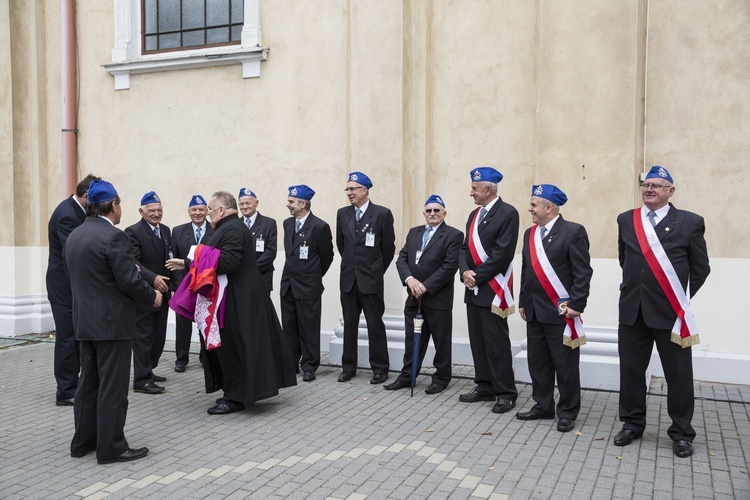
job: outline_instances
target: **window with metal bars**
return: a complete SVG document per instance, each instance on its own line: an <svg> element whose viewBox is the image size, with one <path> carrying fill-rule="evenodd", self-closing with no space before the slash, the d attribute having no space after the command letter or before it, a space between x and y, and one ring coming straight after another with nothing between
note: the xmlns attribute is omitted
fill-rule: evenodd
<svg viewBox="0 0 750 500"><path fill-rule="evenodd" d="M193 49L202 47L240 44L244 17L244 0L142 0L143 40L143 53Z"/></svg>

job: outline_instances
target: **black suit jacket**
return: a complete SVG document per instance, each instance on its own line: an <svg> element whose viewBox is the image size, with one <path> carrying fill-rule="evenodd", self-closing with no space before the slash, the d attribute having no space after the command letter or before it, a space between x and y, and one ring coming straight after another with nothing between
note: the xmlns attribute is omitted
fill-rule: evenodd
<svg viewBox="0 0 750 500"><path fill-rule="evenodd" d="M173 253L175 258L186 259L191 247L197 243L193 229L192 222L179 225L174 228L172 232L172 245ZM175 286L179 285L186 274L188 273L189 269L172 272L172 276ZM206 220L202 228L204 232L201 241L205 241L206 237L214 232L211 226Z"/></svg>
<svg viewBox="0 0 750 500"><path fill-rule="evenodd" d="M672 328L677 317L647 263L642 253L636 237L633 221L633 209L618 215L618 251L620 264L623 271L623 280L620 286L619 315L619 322L626 325L633 325L636 320L640 308L645 322L651 328L668 330ZM704 236L705 228L703 217L687 211L679 210L670 203L670 209L665 217L654 228L668 258L672 264L684 288L689 284L690 296L694 296L703 284L710 272L709 260Z"/></svg>
<svg viewBox="0 0 750 500"><path fill-rule="evenodd" d="M568 293L570 308L582 313L586 307L593 271L590 265L589 242L586 230L582 225L564 220L562 214L542 242L543 248L552 267ZM531 263L529 243L530 227L524 234L523 240L521 284L518 303L518 308L523 308L528 322L535 319L540 322L551 324L564 324L564 319L558 313L557 305L552 303L537 277Z"/></svg>
<svg viewBox="0 0 750 500"><path fill-rule="evenodd" d="M72 291L73 322L76 339L91 341L126 340L132 339L136 322L135 307L136 301L147 306L153 305L156 292L139 274L129 240L125 233L100 217L88 217L82 225L71 233L63 250L64 260Z"/></svg>
<svg viewBox="0 0 750 500"><path fill-rule="evenodd" d="M48 266L46 276L47 295L49 302L71 306L71 290L65 272L63 262L63 249L67 239L74 229L81 225L86 218L85 213L71 195L60 203L53 212L48 224L48 235L49 245Z"/></svg>
<svg viewBox="0 0 750 500"><path fill-rule="evenodd" d="M479 266L475 265L468 248L468 242L471 237L471 223L477 211L481 210L480 206L470 214L466 224L466 237L460 254L459 269L461 274L468 270L474 270L476 274L475 278L479 291L476 295L473 290L466 289L464 302L486 307L490 307L495 296L494 292L487 282L499 273L505 273L513 259L518 238L519 224L519 215L515 208L504 202L499 196L492 208L485 216L481 223L478 231L480 240L489 258Z"/></svg>
<svg viewBox="0 0 750 500"><path fill-rule="evenodd" d="M337 211L336 245L341 257L340 284L340 290L346 293L351 292L355 279L360 292L364 294L382 293L384 289L384 274L393 259L395 252L395 242L394 221L391 211L387 208L376 205L370 201L369 205L360 222L360 230L356 231L355 206L342 207ZM369 231L373 233L375 238L373 247L366 246L366 235Z"/></svg>
<svg viewBox="0 0 750 500"><path fill-rule="evenodd" d="M430 239L421 254L419 264L416 264L416 254L421 249L423 235L426 229L425 224L412 228L407 235L405 244L399 253L396 264L402 284L411 276L423 283L428 292L422 297L422 306L445 310L452 310L454 294L454 277L458 269L460 251L463 240L463 234L458 230L442 222ZM418 307L418 299L414 298L410 292L405 306Z"/></svg>
<svg viewBox="0 0 750 500"><path fill-rule="evenodd" d="M134 255L139 264L141 274L148 283L152 285L157 275L165 276L171 279L168 283L170 290L176 290L176 285L172 279L172 273L165 267L166 260L170 258L170 253L173 253L170 228L163 224L159 224L161 238L157 237L151 227L145 220L141 220L125 229L125 233L129 236ZM169 307L166 300L169 296L165 296L161 308Z"/></svg>
<svg viewBox="0 0 750 500"><path fill-rule="evenodd" d="M270 293L273 289L273 274L274 268L273 263L277 255L277 224L275 219L264 216L258 211L254 224L250 229L253 242L253 248L256 248L257 240L261 238L264 240L264 252L256 252L256 265L261 276L261 280L266 290ZM240 216L242 220L244 224L244 217Z"/></svg>
<svg viewBox="0 0 750 500"><path fill-rule="evenodd" d="M284 237L284 243L286 258L281 280L281 296L285 295L291 287L294 298L300 300L319 298L324 290L322 279L332 264L334 255L331 229L327 223L310 213L307 218L299 233L294 232L296 218L291 217L283 221ZM308 248L308 259L300 259L300 248L304 243Z"/></svg>

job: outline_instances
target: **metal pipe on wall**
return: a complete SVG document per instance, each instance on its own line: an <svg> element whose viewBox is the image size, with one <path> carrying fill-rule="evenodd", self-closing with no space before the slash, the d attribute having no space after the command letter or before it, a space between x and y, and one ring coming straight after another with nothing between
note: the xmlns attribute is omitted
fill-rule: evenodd
<svg viewBox="0 0 750 500"><path fill-rule="evenodd" d="M76 114L77 102L76 73L77 75L76 59L75 55L76 51L75 42L76 38L75 27L75 0L61 0L61 39L62 55L61 59L62 89L62 197L65 198L71 195L75 191L77 175L77 118Z"/></svg>

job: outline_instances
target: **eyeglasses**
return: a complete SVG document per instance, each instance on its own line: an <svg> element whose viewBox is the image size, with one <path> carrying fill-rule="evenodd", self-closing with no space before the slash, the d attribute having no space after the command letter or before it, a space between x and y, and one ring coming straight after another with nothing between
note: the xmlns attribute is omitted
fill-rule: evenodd
<svg viewBox="0 0 750 500"><path fill-rule="evenodd" d="M645 183L641 185L642 189L651 190L651 189L656 190L662 188L669 188L672 186L668 185L664 185L648 183Z"/></svg>
<svg viewBox="0 0 750 500"><path fill-rule="evenodd" d="M352 192L356 190L363 189L365 189L364 188L360 186L358 187L348 187L343 190L346 192Z"/></svg>
<svg viewBox="0 0 750 500"><path fill-rule="evenodd" d="M433 213L438 214L443 211L442 210L437 208L434 208L430 209L425 209L424 212L425 214L429 214Z"/></svg>

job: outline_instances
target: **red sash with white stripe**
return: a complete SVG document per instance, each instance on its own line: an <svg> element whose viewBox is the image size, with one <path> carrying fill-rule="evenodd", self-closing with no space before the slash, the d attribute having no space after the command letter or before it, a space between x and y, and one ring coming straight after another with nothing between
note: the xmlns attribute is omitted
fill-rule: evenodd
<svg viewBox="0 0 750 500"><path fill-rule="evenodd" d="M512 260L505 274L500 273L488 281L489 285L495 293L491 308L491 312L505 318L516 311L511 291L513 284L513 267ZM487 260L489 256L483 247L478 232L478 219L481 209L476 211L475 215L470 226L470 231L471 237L469 238L468 245L474 264L478 266ZM475 294L478 294L478 286L473 288Z"/></svg>
<svg viewBox="0 0 750 500"><path fill-rule="evenodd" d="M539 281L557 311L559 299L570 296L551 265L544 250L538 226L534 225L531 229L529 240L529 250L532 267ZM568 318L563 314L562 317L566 324L563 336L563 344L569 346L574 349L586 343L585 333L581 317Z"/></svg>
<svg viewBox="0 0 750 500"><path fill-rule="evenodd" d="M689 302L689 283L687 291L683 289L674 267L668 258L654 229L647 220L647 208L633 210L633 219L636 236L642 253L661 288L677 317L672 330L671 341L685 348L700 343L694 316Z"/></svg>

